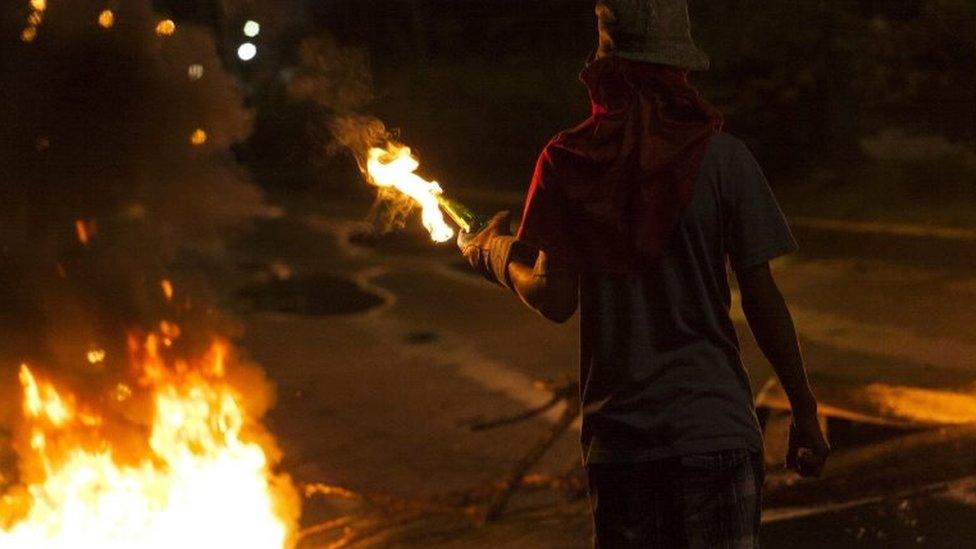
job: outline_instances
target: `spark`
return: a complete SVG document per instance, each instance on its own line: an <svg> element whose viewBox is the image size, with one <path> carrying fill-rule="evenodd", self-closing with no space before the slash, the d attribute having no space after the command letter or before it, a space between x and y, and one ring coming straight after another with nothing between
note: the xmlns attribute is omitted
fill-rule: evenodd
<svg viewBox="0 0 976 549"><path fill-rule="evenodd" d="M165 320L160 322L159 332L163 337L162 341L165 347L172 347L173 341L179 338L181 334L181 330L179 326L174 323Z"/></svg>
<svg viewBox="0 0 976 549"><path fill-rule="evenodd" d="M174 289L171 281L167 279L163 279L160 283L161 288L164 295L167 301L171 301L174 294Z"/></svg>
<svg viewBox="0 0 976 549"><path fill-rule="evenodd" d="M170 36L176 31L176 26L173 20L169 19L160 20L155 28L155 33L159 36Z"/></svg>
<svg viewBox="0 0 976 549"><path fill-rule="evenodd" d="M106 351L103 349L93 349L88 351L86 356L89 363L93 365L100 363L104 361L106 357Z"/></svg>
<svg viewBox="0 0 976 549"><path fill-rule="evenodd" d="M202 129L198 128L191 134L190 141L195 146L200 146L207 142L208 137L206 132Z"/></svg>
<svg viewBox="0 0 976 549"><path fill-rule="evenodd" d="M80 243L87 246L96 233L97 231L97 225L95 220L87 220L79 219L75 221L75 229L77 238Z"/></svg>
<svg viewBox="0 0 976 549"><path fill-rule="evenodd" d="M113 396L116 401L122 402L130 398L132 394L132 390L127 384L123 383L118 383L115 388L113 392Z"/></svg>
<svg viewBox="0 0 976 549"><path fill-rule="evenodd" d="M115 16L113 10L106 9L99 14L98 18L98 22L100 26L106 29L113 28L115 21Z"/></svg>

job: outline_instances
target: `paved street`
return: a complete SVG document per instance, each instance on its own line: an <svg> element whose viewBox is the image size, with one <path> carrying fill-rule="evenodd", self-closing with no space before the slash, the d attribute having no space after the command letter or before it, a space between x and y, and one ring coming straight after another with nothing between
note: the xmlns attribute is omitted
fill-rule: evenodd
<svg viewBox="0 0 976 549"><path fill-rule="evenodd" d="M302 483L325 482L367 494L430 495L499 480L559 414L558 409L540 418L488 432L472 433L462 423L473 418L502 416L545 402L550 395L533 384L537 380L575 375L577 338L575 320L564 326L551 325L521 306L514 298L463 270L451 245L437 247L416 234L364 240L350 237L356 225L335 215L316 214L263 223L246 250L253 265L276 265L281 288L269 299L256 284L239 304L246 326L244 346L278 384L279 401L270 421L285 450L285 468ZM936 416L937 423L959 412L976 415L976 400L969 396L976 381L976 332L976 278L957 260L940 267L934 260L907 263L901 246L898 258L865 251L866 260L845 256L860 236L799 230L801 245L812 241L814 252L782 260L774 266L783 290L792 304L812 377L831 396L832 386L879 387L874 393L855 393L853 407L914 422L948 398L953 404ZM517 513L499 525L476 533L440 523L443 546L586 546L585 504L577 503L531 520ZM830 539L858 545L885 528L886 521L856 517L886 509L883 499L841 514L848 523ZM736 307L735 315L755 391L763 387L771 376ZM562 472L579 458L574 434L565 436L537 467L540 472ZM901 523L894 512L889 531L907 543L926 536L920 516ZM970 484L954 484L955 498L937 500L953 509L924 516L965 513L974 496ZM821 515L802 513L795 518L770 515L772 538L783 524L814 529ZM327 502L311 502L306 508L305 525L323 520L332 510ZM845 238L846 250L833 256L822 240ZM910 236L888 236L922 248L917 253L932 258L931 243L912 243ZM389 545L428 544L423 535L415 533ZM559 498L551 494L523 504L549 506ZM904 500L921 509L933 508L910 493ZM860 533L859 521L879 525ZM261 270L246 275L257 281Z"/></svg>

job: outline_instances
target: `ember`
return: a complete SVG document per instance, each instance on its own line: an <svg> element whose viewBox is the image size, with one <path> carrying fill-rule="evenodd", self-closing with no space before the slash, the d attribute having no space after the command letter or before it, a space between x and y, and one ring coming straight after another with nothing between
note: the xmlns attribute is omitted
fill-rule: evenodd
<svg viewBox="0 0 976 549"><path fill-rule="evenodd" d="M159 21L155 29L156 34L159 36L171 36L175 32L176 28L174 21L167 19Z"/></svg>
<svg viewBox="0 0 976 549"><path fill-rule="evenodd" d="M173 297L174 291L173 286L171 281L167 279L163 279L160 283L161 289L167 301L171 301Z"/></svg>
<svg viewBox="0 0 976 549"><path fill-rule="evenodd" d="M93 220L82 220L80 219L75 221L75 228L78 241L84 245L88 245L92 237L97 230L97 223Z"/></svg>
<svg viewBox="0 0 976 549"><path fill-rule="evenodd" d="M115 16L112 10L107 9L102 11L99 15L98 20L99 25L104 28L108 29L114 26L115 20Z"/></svg>

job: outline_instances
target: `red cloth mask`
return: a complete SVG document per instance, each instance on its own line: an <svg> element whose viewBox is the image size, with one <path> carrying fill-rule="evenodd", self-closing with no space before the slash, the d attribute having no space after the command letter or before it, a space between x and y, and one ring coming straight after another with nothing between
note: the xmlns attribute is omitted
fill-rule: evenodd
<svg viewBox="0 0 976 549"><path fill-rule="evenodd" d="M630 271L660 255L689 206L709 138L722 129L723 118L689 83L684 69L607 57L589 64L580 76L589 90L592 106L591 117L575 128L557 135L542 152L529 193L520 237L558 255L567 255L584 269ZM549 204L560 204L563 212L542 212ZM558 192L560 201L550 200Z"/></svg>

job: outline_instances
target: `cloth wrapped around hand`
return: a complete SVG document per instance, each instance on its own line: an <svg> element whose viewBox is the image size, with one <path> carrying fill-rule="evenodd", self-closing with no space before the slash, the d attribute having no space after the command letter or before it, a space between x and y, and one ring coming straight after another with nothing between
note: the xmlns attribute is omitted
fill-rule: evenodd
<svg viewBox="0 0 976 549"><path fill-rule="evenodd" d="M458 245L466 259L473 268L488 280L501 285L512 290L512 284L508 274L508 264L517 241L510 231L511 213L507 211L503 211L496 214L487 224L484 229L475 234L461 233L458 239Z"/></svg>

